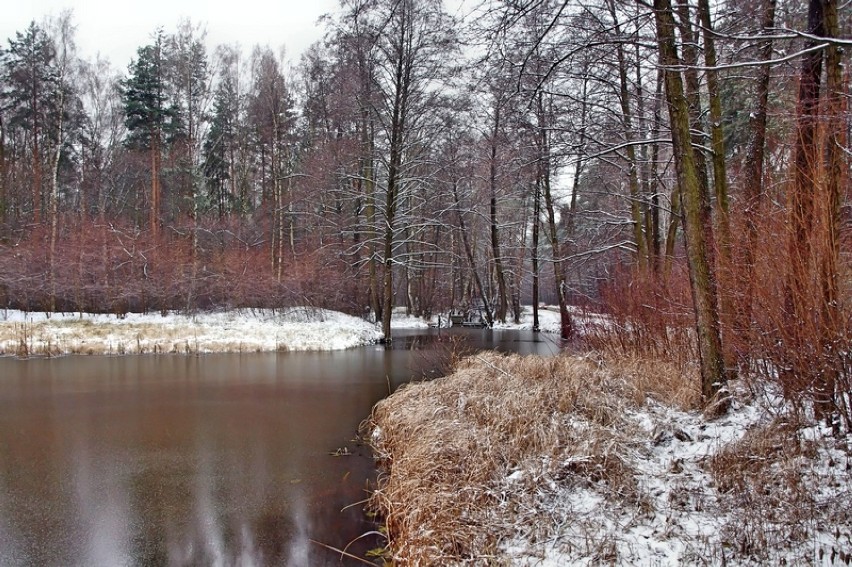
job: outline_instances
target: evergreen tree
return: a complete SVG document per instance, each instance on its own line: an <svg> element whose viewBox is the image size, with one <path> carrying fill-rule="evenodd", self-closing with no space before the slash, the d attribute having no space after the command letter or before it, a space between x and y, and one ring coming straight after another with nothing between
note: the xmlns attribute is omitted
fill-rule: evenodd
<svg viewBox="0 0 852 567"><path fill-rule="evenodd" d="M149 151L151 163L151 185L149 207L149 220L152 232L157 233L159 225L161 192L160 174L162 154L167 140L172 139L178 123L175 119L174 109L168 106L168 91L165 72L163 41L162 33L158 32L154 43L137 50L138 58L129 65L129 77L121 82L121 93L128 133L125 143L129 149Z"/></svg>
<svg viewBox="0 0 852 567"><path fill-rule="evenodd" d="M234 155L238 124L239 101L237 89L232 76L226 76L218 86L214 95L213 114L209 133L204 143L202 168L207 188L207 199L212 208L216 209L220 218L224 217L234 206L236 196L229 186L233 179Z"/></svg>
<svg viewBox="0 0 852 567"><path fill-rule="evenodd" d="M49 152L45 146L50 145L51 120L56 118L59 87L55 61L56 55L54 45L43 29L32 22L25 32L16 32L16 39L9 39L9 48L2 53L2 68L0 98L0 110L4 115L4 126L8 131L22 130L25 147L24 152L29 158L31 165L30 184L31 188L33 220L40 222L44 206L44 189L43 185L44 169Z"/></svg>

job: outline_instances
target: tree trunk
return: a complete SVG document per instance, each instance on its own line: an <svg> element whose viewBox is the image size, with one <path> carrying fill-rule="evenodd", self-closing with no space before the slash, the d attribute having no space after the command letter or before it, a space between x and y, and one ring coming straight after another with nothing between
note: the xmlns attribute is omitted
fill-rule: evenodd
<svg viewBox="0 0 852 567"><path fill-rule="evenodd" d="M6 219L6 215L8 208L8 194L7 175L8 171L7 168L5 134L5 128L2 116L0 116L0 223L5 223ZM0 234L0 240L6 235Z"/></svg>
<svg viewBox="0 0 852 567"><path fill-rule="evenodd" d="M155 127L152 137L150 150L151 154L151 198L149 214L149 220L152 237L156 240L159 230L160 192L159 172L160 170L160 132L158 127Z"/></svg>
<svg viewBox="0 0 852 567"><path fill-rule="evenodd" d="M378 280L376 245L376 203L373 161L373 140L371 122L366 102L362 102L360 121L360 183L363 188L364 210L365 223L368 231L367 242L368 290L370 307L377 322L382 320L382 309L381 292ZM369 87L362 84L363 96L369 99ZM363 65L363 57L359 55L359 65ZM362 78L362 82L370 82Z"/></svg>
<svg viewBox="0 0 852 567"><path fill-rule="evenodd" d="M538 176L535 183L533 210L532 241L532 297L533 319L533 332L540 332L539 307L540 278L539 257L539 243L541 208L541 176Z"/></svg>
<svg viewBox="0 0 852 567"><path fill-rule="evenodd" d="M824 200L826 204L825 211L824 246L820 275L821 285L821 342L824 372L824 379L817 386L815 397L819 414L837 428L838 424L830 419L836 411L835 390L837 379L837 357L842 355L842 315L840 303L838 266L840 262L841 194L846 185L848 168L843 152L847 145L844 125L845 107L845 97L842 73L842 53L840 47L833 43L826 48L826 102L825 107L826 133L824 142L825 174ZM838 10L837 0L824 0L824 21L826 37L835 38L839 36Z"/></svg>
<svg viewBox="0 0 852 567"><path fill-rule="evenodd" d="M32 165L32 169L33 179L32 183L33 205L33 220L35 224L41 223L42 201L42 178L43 174L42 170L40 146L40 137L41 125L39 116L41 111L39 107L38 100L39 94L34 86L31 95L31 106L33 114L33 123L32 138L33 142Z"/></svg>
<svg viewBox="0 0 852 567"><path fill-rule="evenodd" d="M689 113L691 140L697 176L699 182L701 201L701 213L706 231L705 237L707 244L708 259L715 264L715 243L713 237L712 224L711 220L712 212L710 200L710 184L706 157L703 149L704 145L704 139L702 119L703 113L701 101L700 79L696 68L698 64L698 35L693 29L689 12L690 7L687 0L682 0L677 5L679 27L682 39L682 48L684 69L683 74L683 85Z"/></svg>
<svg viewBox="0 0 852 567"><path fill-rule="evenodd" d="M505 323L508 307L507 303L505 278L500 247L497 219L497 140L500 124L500 101L495 102L495 112L490 151L489 176L490 199L489 204L490 236L492 253L494 260L495 275L498 286L496 317L501 323Z"/></svg>
<svg viewBox="0 0 852 567"><path fill-rule="evenodd" d="M555 205L550 182L549 166L545 166L543 181L543 194L548 226L548 236L553 256L554 281L559 304L561 328L561 338L566 339L572 338L574 333L573 323L568 309L565 277L564 272L564 261L562 257L562 249L558 235L558 228L555 213Z"/></svg>
<svg viewBox="0 0 852 567"><path fill-rule="evenodd" d="M715 275L706 237L708 232L712 232L712 227L707 225L703 212L703 201L700 174L691 140L689 104L685 95L682 79L677 69L680 64L675 45L675 25L670 0L655 0L654 4L660 62L665 68L665 85L671 123L674 155L683 204L687 255L695 313L701 372L701 389L705 402L710 402L720 390L725 381L724 366L719 326Z"/></svg>
<svg viewBox="0 0 852 567"><path fill-rule="evenodd" d="M58 107L56 148L53 158L51 178L50 213L50 256L49 260L50 282L50 312L56 311L56 251L58 238L59 194L59 166L60 162L64 127L63 115L64 111L64 89L60 88Z"/></svg>
<svg viewBox="0 0 852 567"><path fill-rule="evenodd" d="M408 97L411 77L410 61L406 61L404 53L400 53L396 62L394 84L395 88L391 122L388 175L387 179L384 246L384 301L382 327L385 342L391 342L391 320L394 303L393 272L393 250L396 212L398 204L404 137L406 122ZM400 27L400 46L406 46L408 31L404 25Z"/></svg>
<svg viewBox="0 0 852 567"><path fill-rule="evenodd" d="M788 199L788 249L790 264L785 291L789 329L794 331L805 327L809 317L808 299L810 295L808 283L812 253L811 235L814 218L814 203L818 173L817 132L823 56L822 51L813 51L803 56L799 88L797 116L797 134L794 159L794 180ZM810 0L809 7L808 33L819 38L825 35L822 0ZM807 48L817 44L817 39L810 39L806 41Z"/></svg>
<svg viewBox="0 0 852 567"><path fill-rule="evenodd" d="M741 277L737 287L742 293L736 312L736 316L733 326L733 332L740 339L741 348L737 355L740 366L746 364L751 347L750 343L754 282L754 253L758 240L758 228L757 221L763 193L763 177L768 103L771 69L769 64L764 64L758 73L756 89L756 103L750 119L751 135L744 158L743 183L742 187L743 203L742 209L745 223L746 237L742 244L738 270ZM775 14L776 0L764 0L762 20L762 35L767 36L761 43L759 58L764 62L772 58L773 41L771 37L775 23Z"/></svg>
<svg viewBox="0 0 852 567"><path fill-rule="evenodd" d="M643 229L640 195L640 187L635 148L633 144L635 137L633 129L633 120L627 76L627 64L621 37L620 27L614 2L610 1L608 4L613 23L614 32L617 39L616 45L619 79L619 96L622 115L622 125L627 145L625 149L627 159L629 195L634 244L636 248L636 263L640 271L644 271L647 265L648 252Z"/></svg>
<svg viewBox="0 0 852 567"><path fill-rule="evenodd" d="M730 218L726 164L726 151L724 139L722 109L719 82L716 70L717 61L710 9L709 0L698 0L698 16L703 33L707 86L709 101L712 152L713 176L715 196L716 230L718 234L718 265L719 273L728 280L732 278L731 237ZM723 345L728 346L730 342L724 335L725 330L732 336L734 311L732 285L727 285L720 288L720 312L723 334ZM726 369L729 378L735 378L737 363L736 354L730 347L725 349Z"/></svg>
<svg viewBox="0 0 852 567"><path fill-rule="evenodd" d="M562 248L559 237L555 211L555 200L553 196L551 184L551 160L547 113L543 93L539 92L537 99L537 111L538 129L537 138L544 204L547 217L547 233L553 257L554 282L559 304L561 337L566 340L572 338L574 334L574 325L568 308L567 289ZM572 199L577 195L574 187L575 194Z"/></svg>
<svg viewBox="0 0 852 567"><path fill-rule="evenodd" d="M653 142L650 149L650 158L647 163L643 190L646 195L650 195L650 205L646 215L646 235L648 242L647 246L651 260L650 259L651 268L657 274L660 269L661 243L660 238L660 201L658 187L656 165L659 158L659 143ZM659 136L662 121L661 110L663 79L663 72L661 68L657 74L654 104L653 109L653 123L650 134L650 140L656 140ZM637 66L637 74L639 71L639 66Z"/></svg>
<svg viewBox="0 0 852 567"><path fill-rule="evenodd" d="M486 321L489 327L493 326L493 317L491 309L483 283L476 266L475 258L464 219L461 211L460 200L458 193L457 182L453 181L453 192L456 212L465 252L472 271L477 289L485 311Z"/></svg>
<svg viewBox="0 0 852 567"><path fill-rule="evenodd" d="M668 279L671 272L671 268L674 257L674 252L677 240L678 231L682 218L683 213L681 205L681 188L678 182L672 187L669 201L670 203L670 211L665 243L663 274L664 280Z"/></svg>

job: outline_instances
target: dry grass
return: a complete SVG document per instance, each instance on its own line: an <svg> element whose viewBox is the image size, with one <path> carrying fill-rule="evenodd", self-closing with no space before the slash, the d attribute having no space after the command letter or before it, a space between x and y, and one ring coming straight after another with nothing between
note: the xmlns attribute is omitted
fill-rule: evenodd
<svg viewBox="0 0 852 567"><path fill-rule="evenodd" d="M454 374L426 383L408 385L376 406L366 426L383 472L370 504L384 518L394 561L401 565L483 564L493 562L500 541L522 531L531 539L547 538L553 523L537 503L541 487L591 487L608 498L640 504L642 499L628 455L635 450L636 424L625 417L630 409L642 405L648 395L688 407L698 402L698 391L684 384L698 382L669 364L631 359L613 365L591 357L544 358L482 354L463 360Z"/></svg>
<svg viewBox="0 0 852 567"><path fill-rule="evenodd" d="M161 353L198 353L198 346L193 339L193 331L182 327L144 323L124 323L120 326L108 324L98 324L85 319L65 319L0 325L0 355L13 355L23 358L30 356L55 356L69 354L98 355Z"/></svg>

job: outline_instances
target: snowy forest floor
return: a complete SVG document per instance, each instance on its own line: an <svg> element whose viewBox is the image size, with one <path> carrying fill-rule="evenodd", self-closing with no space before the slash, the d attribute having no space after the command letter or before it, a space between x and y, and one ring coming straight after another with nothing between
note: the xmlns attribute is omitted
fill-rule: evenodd
<svg viewBox="0 0 852 567"><path fill-rule="evenodd" d="M793 416L770 384L744 379L731 384L732 409L720 418L698 412L697 371L679 369L665 362L636 359L607 360L593 355L546 358L480 354L463 360L454 374L433 381L409 384L377 405L364 431L383 469L370 505L385 522L389 552L398 565L726 565L843 565L852 563L852 439Z"/></svg>

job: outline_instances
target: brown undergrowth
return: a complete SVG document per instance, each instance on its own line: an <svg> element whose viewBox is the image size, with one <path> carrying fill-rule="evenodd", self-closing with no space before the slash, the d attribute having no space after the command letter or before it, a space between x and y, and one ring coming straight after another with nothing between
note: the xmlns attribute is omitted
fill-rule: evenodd
<svg viewBox="0 0 852 567"><path fill-rule="evenodd" d="M551 524L535 504L538 485L593 486L609 498L639 502L643 498L628 456L636 437L636 423L626 417L630 409L643 405L648 397L686 409L695 407L699 400L698 380L672 364L631 358L612 363L595 357L562 356L550 358L479 354L461 361L455 373L426 383L410 384L377 405L364 427L382 471L369 505L385 520L389 551L397 565L492 564L500 541L521 531L531 538L546 538Z"/></svg>

